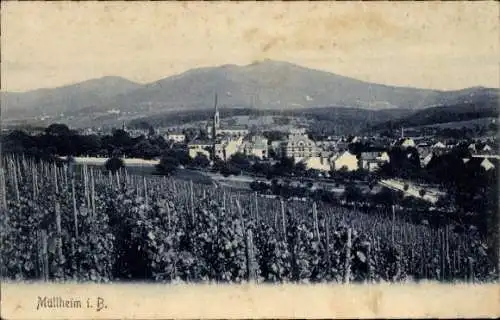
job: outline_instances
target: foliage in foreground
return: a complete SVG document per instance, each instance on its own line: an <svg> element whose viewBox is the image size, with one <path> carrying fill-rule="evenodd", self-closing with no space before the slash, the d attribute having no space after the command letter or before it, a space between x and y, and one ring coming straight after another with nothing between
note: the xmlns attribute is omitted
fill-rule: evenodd
<svg viewBox="0 0 500 320"><path fill-rule="evenodd" d="M455 234L447 228L436 229L390 218L384 213L369 215L345 208L262 198L253 193L237 194L221 189L180 182L170 178L130 176L123 171L108 175L84 167L74 175L65 167L13 158L7 160L0 185L6 196L0 200L4 210L0 217L1 235L1 273L3 278L23 280L30 279L94 281L101 282L123 280L191 281L212 281L237 283L248 280L262 282L385 281L401 281L410 279L455 280L489 280L494 278L494 264L488 248L476 233Z"/></svg>

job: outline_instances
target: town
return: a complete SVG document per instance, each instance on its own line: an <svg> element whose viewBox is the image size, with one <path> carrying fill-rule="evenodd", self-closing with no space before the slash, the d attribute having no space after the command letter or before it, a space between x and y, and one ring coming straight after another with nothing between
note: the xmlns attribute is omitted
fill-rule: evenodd
<svg viewBox="0 0 500 320"><path fill-rule="evenodd" d="M472 139L441 138L433 135L407 135L415 131L402 128L393 130L392 135L338 135L319 134L314 131L314 124L298 118L262 117L239 116L222 119L218 107L217 94L210 118L205 120L185 123L181 125L155 128L150 124L142 122L129 129L124 121L121 128L104 131L91 128L72 130L61 124L54 124L45 129L4 132L4 150L20 153L52 153L62 159L72 158L81 164L105 167L113 172L123 167L133 170L140 168L142 173L170 175L185 171L191 172L186 179L204 180L199 178L209 176L208 182L238 189L258 191L262 193L272 193L272 186L280 185L279 189L274 188L274 194L283 195L283 189L287 189L286 193L304 197L306 189L327 191L338 195L345 194L346 190L359 196L363 194L378 194L384 188L401 192L406 196L434 205L449 193L440 174L445 170L450 158L459 161L473 171L490 173L497 172L499 156L496 135L479 136ZM56 141L36 142L29 138L56 136ZM43 148L44 144L51 147L50 151L30 150L31 147ZM298 188L302 192L291 192Z"/></svg>

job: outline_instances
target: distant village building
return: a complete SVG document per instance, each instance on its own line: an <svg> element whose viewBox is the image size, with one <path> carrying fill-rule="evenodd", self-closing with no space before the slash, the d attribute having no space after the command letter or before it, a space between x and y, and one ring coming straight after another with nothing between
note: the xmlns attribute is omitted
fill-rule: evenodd
<svg viewBox="0 0 500 320"><path fill-rule="evenodd" d="M205 156L210 159L211 158L211 154L210 150L211 150L213 146L213 142L212 141L200 140L195 140L189 143L188 144L188 153L190 157L194 159L198 154L199 153L203 154Z"/></svg>
<svg viewBox="0 0 500 320"><path fill-rule="evenodd" d="M468 160L463 162L465 163L469 163L469 165L474 167L475 168L481 168L487 171L494 169L498 170L498 168L500 161L500 156L496 155L472 155L472 159L466 159Z"/></svg>
<svg viewBox="0 0 500 320"><path fill-rule="evenodd" d="M305 129L294 129L290 131L287 141L281 145L281 154L288 158L294 158L296 162L309 158L314 157L318 157L321 150L317 147L314 141L310 139L305 133Z"/></svg>
<svg viewBox="0 0 500 320"><path fill-rule="evenodd" d="M476 150L476 145L473 143L472 143L468 146L468 150L473 153L474 153L478 150Z"/></svg>
<svg viewBox="0 0 500 320"><path fill-rule="evenodd" d="M142 136L147 136L149 132L148 130L134 129L132 130L127 130L128 135L132 138L136 138Z"/></svg>
<svg viewBox="0 0 500 320"><path fill-rule="evenodd" d="M483 168L487 171L488 171L495 168L495 165L487 158L486 158L480 163L482 164L480 164L482 168Z"/></svg>
<svg viewBox="0 0 500 320"><path fill-rule="evenodd" d="M244 141L241 147L241 152L248 156L252 156L256 157L260 159L264 159L268 157L268 139L262 136L252 136L250 140Z"/></svg>
<svg viewBox="0 0 500 320"><path fill-rule="evenodd" d="M388 153L384 151L380 152L363 152L360 154L358 167L371 172L375 171L379 168L385 163L389 162L390 160Z"/></svg>
<svg viewBox="0 0 500 320"><path fill-rule="evenodd" d="M303 160L302 161L307 169L312 169L320 171L328 172L333 169L332 163L328 153L320 153L318 156L310 157Z"/></svg>
<svg viewBox="0 0 500 320"><path fill-rule="evenodd" d="M221 136L240 137L244 137L248 135L249 133L249 129L245 126L226 126L228 127L223 127L218 129L217 132L217 136Z"/></svg>
<svg viewBox="0 0 500 320"><path fill-rule="evenodd" d="M416 147L416 145L413 139L409 138L405 138L400 142L400 146L404 148L415 147Z"/></svg>
<svg viewBox="0 0 500 320"><path fill-rule="evenodd" d="M425 168L430 162L433 158L434 156L435 155L431 152L422 159L421 160L421 166Z"/></svg>
<svg viewBox="0 0 500 320"><path fill-rule="evenodd" d="M335 150L340 152L348 150L348 148L349 144L347 140L343 138L342 138L336 142L335 146Z"/></svg>
<svg viewBox="0 0 500 320"><path fill-rule="evenodd" d="M352 154L348 151L344 152L333 159L334 167L335 170L342 170L344 169L348 171L353 171L358 170L359 167L358 163L359 163L358 159L356 155Z"/></svg>
<svg viewBox="0 0 500 320"><path fill-rule="evenodd" d="M172 132L168 132L165 136L165 139L168 141L173 141L178 143L182 143L186 141L186 137L184 133L176 131Z"/></svg>
<svg viewBox="0 0 500 320"><path fill-rule="evenodd" d="M360 137L356 136L354 137L350 140L350 143L357 143L362 141L362 139Z"/></svg>
<svg viewBox="0 0 500 320"><path fill-rule="evenodd" d="M430 148L435 149L445 149L446 147L446 145L439 141L440 142L438 142L431 146L433 147Z"/></svg>
<svg viewBox="0 0 500 320"><path fill-rule="evenodd" d="M488 144L484 144L486 145L482 148L482 151L488 153L492 151L493 150Z"/></svg>
<svg viewBox="0 0 500 320"><path fill-rule="evenodd" d="M220 139L215 143L214 148L214 157L226 161L230 159L232 155L233 155L240 151L240 149L243 143L243 137L236 138L224 138Z"/></svg>

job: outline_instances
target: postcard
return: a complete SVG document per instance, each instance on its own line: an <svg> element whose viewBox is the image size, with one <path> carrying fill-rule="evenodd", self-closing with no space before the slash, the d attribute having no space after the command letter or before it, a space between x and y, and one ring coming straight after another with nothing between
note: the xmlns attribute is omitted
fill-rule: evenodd
<svg viewBox="0 0 500 320"><path fill-rule="evenodd" d="M377 318L500 317L498 184L499 162L498 120L500 89L500 29L497 2L115 2L30 2L1 3L0 251L1 317L7 319Z"/></svg>

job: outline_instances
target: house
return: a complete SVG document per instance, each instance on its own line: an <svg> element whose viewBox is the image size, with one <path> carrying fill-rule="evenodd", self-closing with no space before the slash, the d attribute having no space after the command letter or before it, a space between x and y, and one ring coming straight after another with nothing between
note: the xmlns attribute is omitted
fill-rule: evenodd
<svg viewBox="0 0 500 320"><path fill-rule="evenodd" d="M487 144L486 143L482 149L482 151L487 153L492 151L493 149Z"/></svg>
<svg viewBox="0 0 500 320"><path fill-rule="evenodd" d="M167 140L173 141L178 143L182 143L185 142L186 138L186 136L181 132L170 132L165 135L165 140L169 141Z"/></svg>
<svg viewBox="0 0 500 320"><path fill-rule="evenodd" d="M415 147L416 145L413 139L409 138L405 138L401 143L401 147L406 148L411 147Z"/></svg>
<svg viewBox="0 0 500 320"><path fill-rule="evenodd" d="M357 143L362 141L362 139L360 137L356 136L354 137L350 140L350 143Z"/></svg>
<svg viewBox="0 0 500 320"><path fill-rule="evenodd" d="M216 128L216 135L217 137L221 136L232 137L244 137L248 135L249 131L248 127L244 126L222 126L218 128ZM213 130L212 126L207 126L207 131L210 136L213 136L212 132Z"/></svg>
<svg viewBox="0 0 500 320"><path fill-rule="evenodd" d="M244 137L249 134L249 129L245 126L230 126L226 127L222 127L217 130L218 135L228 136L233 137Z"/></svg>
<svg viewBox="0 0 500 320"><path fill-rule="evenodd" d="M285 156L289 158L294 158L296 162L300 161L307 158L320 156L319 155L320 150L317 147L314 141L311 140L307 135L300 133L291 132L288 137L288 139L285 144L282 145L282 149L280 154Z"/></svg>
<svg viewBox="0 0 500 320"><path fill-rule="evenodd" d="M428 143L422 142L424 143L418 143L416 147L417 150L421 158L421 159L427 155L433 150L431 145Z"/></svg>
<svg viewBox="0 0 500 320"><path fill-rule="evenodd" d="M333 159L334 167L335 170L340 170L345 169L348 171L353 171L358 170L359 167L358 162L356 155L352 154L348 151L344 152Z"/></svg>
<svg viewBox="0 0 500 320"><path fill-rule="evenodd" d="M214 153L215 157L219 158L225 161L229 160L230 157L241 150L241 146L243 145L243 137L241 136L236 138L226 137L221 139L215 143L214 148Z"/></svg>
<svg viewBox="0 0 500 320"><path fill-rule="evenodd" d="M430 148L435 149L445 149L446 147L446 145L439 141L440 142L438 142L431 146L433 147Z"/></svg>
<svg viewBox="0 0 500 320"><path fill-rule="evenodd" d="M328 172L333 169L331 158L328 153L324 152L322 153L321 153L317 156L310 157L302 160L307 170L308 169L312 169L325 172Z"/></svg>
<svg viewBox="0 0 500 320"><path fill-rule="evenodd" d="M252 136L250 140L251 141L244 141L241 147L241 152L248 156L254 156L260 159L263 159L268 157L268 139L262 136Z"/></svg>
<svg viewBox="0 0 500 320"><path fill-rule="evenodd" d="M299 136L306 135L306 129L304 128L291 128L289 131L289 135L297 135Z"/></svg>
<svg viewBox="0 0 500 320"><path fill-rule="evenodd" d="M458 145L459 144L455 141L452 140L448 141L447 140L446 147L448 149L452 149Z"/></svg>
<svg viewBox="0 0 500 320"><path fill-rule="evenodd" d="M480 166L486 170L487 171L488 171L495 168L495 165L487 158L486 158L481 162Z"/></svg>
<svg viewBox="0 0 500 320"><path fill-rule="evenodd" d="M421 166L423 167L427 167L427 166L433 158L434 156L434 154L432 152L430 153L422 159L421 160Z"/></svg>
<svg viewBox="0 0 500 320"><path fill-rule="evenodd" d="M416 145L415 141L411 138L401 138L395 141L394 141L392 145L397 147L401 147L405 149L411 147L416 147Z"/></svg>
<svg viewBox="0 0 500 320"><path fill-rule="evenodd" d="M131 138L136 138L142 136L147 136L149 132L148 130L132 129L134 130L127 130L127 132Z"/></svg>
<svg viewBox="0 0 500 320"><path fill-rule="evenodd" d="M337 142L335 145L335 150L338 151L344 151L348 149L348 147L349 143L343 139L342 139L338 141Z"/></svg>
<svg viewBox="0 0 500 320"><path fill-rule="evenodd" d="M322 149L323 150L327 151L328 150L334 150L337 144L335 141L328 140L325 140L321 141L317 141L316 144L317 147Z"/></svg>
<svg viewBox="0 0 500 320"><path fill-rule="evenodd" d="M377 152L363 152L360 154L359 161L359 167L365 170L372 172L376 170L383 164L390 161L390 159L388 153L384 151L380 152L376 151Z"/></svg>
<svg viewBox="0 0 500 320"><path fill-rule="evenodd" d="M202 154L209 158L210 160L211 156L210 150L213 148L212 142L208 141L200 140L196 140L191 142L188 144L188 152L190 157L194 159L200 152Z"/></svg>

